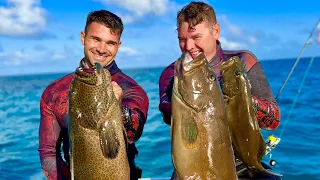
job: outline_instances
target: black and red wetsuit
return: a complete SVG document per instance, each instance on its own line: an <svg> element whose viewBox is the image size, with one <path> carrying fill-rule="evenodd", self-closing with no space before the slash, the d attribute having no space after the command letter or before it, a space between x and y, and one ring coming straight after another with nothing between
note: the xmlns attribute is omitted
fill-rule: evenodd
<svg viewBox="0 0 320 180"><path fill-rule="evenodd" d="M45 175L48 179L70 179L69 160L69 156L68 152L69 148L69 142L67 124L68 126L68 93L74 74L71 73L51 83L44 91L40 100L40 111L41 115L39 131L39 152L41 164ZM122 107L124 112L123 119L129 142L128 153L128 157L131 173L131 177L135 177L135 166L134 159L138 152L134 143L141 137L143 129L146 122L149 102L146 92L134 80L123 73L117 66L115 62L105 67L110 71L113 81L117 82L123 91ZM61 145L63 144L62 149L64 156L64 161L61 155ZM131 112L131 118L125 115Z"/></svg>
<svg viewBox="0 0 320 180"><path fill-rule="evenodd" d="M251 90L252 96L254 100L254 104L257 108L257 115L259 126L263 129L272 130L276 129L279 125L280 119L280 115L279 108L275 100L270 87L262 69L261 65L255 56L251 52L247 51L226 51L221 49L220 41L217 41L217 51L215 57L208 62L212 68L217 76L217 77L221 79L221 72L218 67L221 63L227 60L233 56L238 56L243 64L247 73L248 79L251 85ZM174 69L174 62L165 68L160 77L159 84L159 90L160 100L159 109L162 113L164 122L169 125L171 124L171 99L173 83Z"/></svg>

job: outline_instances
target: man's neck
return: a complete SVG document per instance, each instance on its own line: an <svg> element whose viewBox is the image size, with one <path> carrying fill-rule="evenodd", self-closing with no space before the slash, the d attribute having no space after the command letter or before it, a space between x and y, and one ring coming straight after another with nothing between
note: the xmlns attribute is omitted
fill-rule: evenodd
<svg viewBox="0 0 320 180"><path fill-rule="evenodd" d="M219 41L216 41L216 52L213 54L215 54L209 61L209 63L211 67L215 67L220 65L222 61L222 56L221 52L222 54L221 46Z"/></svg>

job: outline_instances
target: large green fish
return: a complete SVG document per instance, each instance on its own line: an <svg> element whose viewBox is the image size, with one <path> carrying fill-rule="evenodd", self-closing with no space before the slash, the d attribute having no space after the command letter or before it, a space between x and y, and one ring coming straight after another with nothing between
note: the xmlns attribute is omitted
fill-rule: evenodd
<svg viewBox="0 0 320 180"><path fill-rule="evenodd" d="M233 56L228 60L222 63L219 67L222 73L223 83L222 90L225 98L226 108L227 117L229 124L233 146L236 157L240 159L247 167L249 171L250 176L254 176L257 172L271 174L278 176L282 176L274 172L267 171L260 163L265 154L266 149L266 145L264 140L261 134L252 100L249 83L246 76L246 73L240 60L238 56Z"/></svg>
<svg viewBox="0 0 320 180"><path fill-rule="evenodd" d="M79 68L75 72L75 76L72 82L69 94L69 111L70 115L69 128L71 173L72 179L81 180L97 179L120 180L130 180L130 171L127 156L127 139L122 120L121 105L114 95L111 84L111 74L99 64L96 62L94 73L88 73Z"/></svg>
<svg viewBox="0 0 320 180"><path fill-rule="evenodd" d="M208 180L212 179L223 180L233 180L237 179L235 167L234 154L233 150L225 112L225 107L223 97L219 83L212 69L208 66L208 62L203 54L192 60L191 56L186 52L175 64L175 70L173 91L172 98L172 120L171 127L172 155L173 163L175 170L178 179L187 179Z"/></svg>

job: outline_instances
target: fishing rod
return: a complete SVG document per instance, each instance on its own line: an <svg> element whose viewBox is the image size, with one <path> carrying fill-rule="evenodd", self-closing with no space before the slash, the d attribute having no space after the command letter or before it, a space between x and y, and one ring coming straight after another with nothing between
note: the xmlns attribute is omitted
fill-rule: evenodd
<svg viewBox="0 0 320 180"><path fill-rule="evenodd" d="M313 29L309 37L303 47L299 55L290 71L287 77L279 91L275 99L277 100L278 99L280 95L287 83L293 72L296 67L296 66L300 60L301 57L306 48L309 44L311 40L313 35L317 28L320 23L320 17L316 25Z"/></svg>
<svg viewBox="0 0 320 180"><path fill-rule="evenodd" d="M266 144L266 151L265 155L269 154L270 153L270 165L273 166L276 164L276 161L271 159L272 155L270 152L272 151L280 141L282 137L283 133L288 122L292 111L297 101L302 88L310 70L313 62L314 61L314 57L312 57L306 72L301 83L297 94L296 95L295 99L290 109L289 113L287 117L287 121L285 122L284 127L281 132L279 137L277 137L273 135L269 136L267 141ZM277 100L288 81L292 73L299 61L304 51L309 44L311 40L313 35L315 32L317 28L320 23L320 18L312 31L310 35L300 53L294 64L289 73L280 90L275 99ZM319 34L318 40L320 43L319 38L320 40L320 36Z"/></svg>

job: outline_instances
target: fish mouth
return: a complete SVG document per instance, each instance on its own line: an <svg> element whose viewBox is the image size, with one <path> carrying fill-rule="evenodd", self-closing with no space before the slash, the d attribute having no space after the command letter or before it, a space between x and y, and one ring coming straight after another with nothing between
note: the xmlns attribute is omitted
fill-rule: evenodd
<svg viewBox="0 0 320 180"><path fill-rule="evenodd" d="M233 59L231 60L226 61L222 63L221 62L220 69L222 71L224 71L230 68L235 62Z"/></svg>
<svg viewBox="0 0 320 180"><path fill-rule="evenodd" d="M220 67L219 67L221 71L227 71L231 68L232 68L236 75L241 75L241 69L243 69L243 66L239 57L237 56L232 56L230 59L222 63L221 63Z"/></svg>
<svg viewBox="0 0 320 180"><path fill-rule="evenodd" d="M187 52L183 54L181 58L181 64L182 68L180 68L182 72L182 75L184 75L188 74L198 67L202 65L205 62L203 61L207 62L205 55L203 53L199 54L195 59L191 58L193 57Z"/></svg>
<svg viewBox="0 0 320 180"><path fill-rule="evenodd" d="M90 85L98 85L101 83L102 79L103 75L104 77L103 69L102 65L99 63L95 63L94 67L92 68L86 68L78 67L76 70L75 74L75 78L76 78L82 82L87 84Z"/></svg>
<svg viewBox="0 0 320 180"><path fill-rule="evenodd" d="M103 68L101 64L96 62L94 66L91 68L84 68L80 67L77 69L78 71L92 75L96 74L101 73L103 72Z"/></svg>
<svg viewBox="0 0 320 180"><path fill-rule="evenodd" d="M195 75L204 69L200 66L202 66L207 63L208 63L204 54L203 53L199 54L194 60L188 52L187 52L183 54L181 58L180 71L179 75L181 80L184 81L189 77L189 78L194 79L191 77ZM197 88L193 87L192 90L190 90L194 95L198 95L202 94L203 90L202 88ZM183 90L184 91L188 92L187 88L185 87L184 83L180 83L180 86Z"/></svg>

